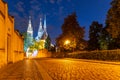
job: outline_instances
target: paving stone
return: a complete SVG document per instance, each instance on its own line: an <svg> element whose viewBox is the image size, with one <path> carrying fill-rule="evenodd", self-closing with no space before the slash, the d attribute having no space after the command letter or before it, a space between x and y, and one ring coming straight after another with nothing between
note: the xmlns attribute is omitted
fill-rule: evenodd
<svg viewBox="0 0 120 80"><path fill-rule="evenodd" d="M78 60L71 59L73 60L68 59L70 60L62 59L51 59L47 58L49 59L43 59L37 60L38 63L44 67L44 68L52 78L54 80L120 80L120 65L114 65L109 63L108 65L106 61L105 63L103 62L101 63L100 61L100 64L98 60L97 63L94 63L94 61L90 61ZM117 62L115 63L117 64Z"/></svg>
<svg viewBox="0 0 120 80"><path fill-rule="evenodd" d="M4 70L0 69L0 80L43 80L39 71L38 70L36 65L33 60L28 60L30 59L26 60L28 59L21 61L15 63L10 66L8 65L9 66L4 66L6 67L2 69Z"/></svg>
<svg viewBox="0 0 120 80"><path fill-rule="evenodd" d="M55 59L47 58L44 58L40 59L28 59L21 61L17 62L13 64L8 65L3 68L0 69L0 80L45 80L41 74L42 74L45 72L43 70L42 73L40 73L40 66L44 69L46 73L48 73L50 77L54 80L120 80L120 66L118 63L117 65L111 64L109 63L108 65L105 61L105 64L98 61L96 62L98 63L94 63L94 61L91 62L89 61L69 59L70 60L62 59ZM49 80L48 78L47 80Z"/></svg>

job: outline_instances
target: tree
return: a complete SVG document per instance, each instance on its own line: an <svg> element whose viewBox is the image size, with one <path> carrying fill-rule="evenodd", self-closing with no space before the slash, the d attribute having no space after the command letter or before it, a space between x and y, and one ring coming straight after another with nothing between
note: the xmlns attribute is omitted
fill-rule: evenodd
<svg viewBox="0 0 120 80"><path fill-rule="evenodd" d="M89 50L93 50L100 49L100 38L102 30L102 24L100 24L96 21L92 22L92 24L90 26L89 35L88 48Z"/></svg>
<svg viewBox="0 0 120 80"><path fill-rule="evenodd" d="M31 52L33 52L35 50L39 50L44 49L44 40L40 40L40 41L33 40L33 44L29 46Z"/></svg>
<svg viewBox="0 0 120 80"><path fill-rule="evenodd" d="M109 43L110 49L113 49L120 48L120 0L112 0L111 4L111 8L109 10L107 14L106 25L106 29L110 35L111 37L110 41L112 42Z"/></svg>
<svg viewBox="0 0 120 80"><path fill-rule="evenodd" d="M22 33L22 34L24 38L24 50L26 53L27 49L28 48L33 45L34 41L35 40L31 38L27 33L28 32L26 32Z"/></svg>
<svg viewBox="0 0 120 80"><path fill-rule="evenodd" d="M100 48L101 50L105 50L109 49L110 37L110 36L106 30L106 27L102 28L102 30L100 36L99 43L100 41Z"/></svg>
<svg viewBox="0 0 120 80"><path fill-rule="evenodd" d="M49 50L51 46L51 40L49 34L45 42L45 48Z"/></svg>
<svg viewBox="0 0 120 80"><path fill-rule="evenodd" d="M64 20L64 22L61 28L62 28L62 34L56 39L56 43L58 47L59 46L61 49L65 50L64 49L72 50L76 49L80 49L81 44L79 43L82 43L85 31L84 32L84 27L79 26L79 25L76 18L76 14L74 13L72 14L67 16ZM71 41L70 42L70 43L66 45L65 42L67 40ZM67 46L68 45L70 46Z"/></svg>
<svg viewBox="0 0 120 80"><path fill-rule="evenodd" d="M108 31L110 35L111 33L112 38L118 38L120 35L120 0L114 0L111 2L111 6L112 6L109 10L107 16L106 23L107 27L106 25L107 28L107 32Z"/></svg>

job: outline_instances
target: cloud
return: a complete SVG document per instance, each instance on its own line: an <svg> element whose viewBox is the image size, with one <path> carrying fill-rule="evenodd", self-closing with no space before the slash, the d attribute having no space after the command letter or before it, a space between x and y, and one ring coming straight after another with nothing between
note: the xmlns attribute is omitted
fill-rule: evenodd
<svg viewBox="0 0 120 80"><path fill-rule="evenodd" d="M33 12L40 11L41 7L40 8L41 5L39 1L37 0L31 0L30 3L30 5L31 9L29 10L35 11Z"/></svg>
<svg viewBox="0 0 120 80"><path fill-rule="evenodd" d="M28 24L27 19L24 19L27 17L20 17L19 13L15 12L10 12L10 15L14 16L15 22L15 29L20 30L20 32L25 32L27 28L27 22ZM21 23L22 23L22 24L21 25Z"/></svg>
<svg viewBox="0 0 120 80"><path fill-rule="evenodd" d="M10 12L9 11L10 15L14 16L15 17L20 15L16 12Z"/></svg>
<svg viewBox="0 0 120 80"><path fill-rule="evenodd" d="M24 3L20 1L16 4L16 9L21 12L24 12L24 8L23 7Z"/></svg>

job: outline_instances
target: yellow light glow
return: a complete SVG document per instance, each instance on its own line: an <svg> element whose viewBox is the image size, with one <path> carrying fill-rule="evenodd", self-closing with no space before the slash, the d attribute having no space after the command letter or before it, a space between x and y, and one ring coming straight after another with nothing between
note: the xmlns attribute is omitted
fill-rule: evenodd
<svg viewBox="0 0 120 80"><path fill-rule="evenodd" d="M66 40L64 44L66 45L70 44L70 41L68 40Z"/></svg>

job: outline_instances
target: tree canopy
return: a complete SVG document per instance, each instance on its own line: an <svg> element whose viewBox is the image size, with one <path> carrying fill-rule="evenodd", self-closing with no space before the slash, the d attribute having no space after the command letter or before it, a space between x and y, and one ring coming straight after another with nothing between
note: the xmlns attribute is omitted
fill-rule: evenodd
<svg viewBox="0 0 120 80"><path fill-rule="evenodd" d="M90 27L89 34L89 39L88 46L89 50L93 50L100 49L100 38L102 30L102 26L103 28L102 24L97 23L99 22L94 21L91 25Z"/></svg>
<svg viewBox="0 0 120 80"><path fill-rule="evenodd" d="M111 7L108 12L106 22L107 27L106 25L107 28L107 31L111 34L112 38L116 38L120 36L120 0L113 0L111 3Z"/></svg>
<svg viewBox="0 0 120 80"><path fill-rule="evenodd" d="M83 43L84 38L83 40L84 34L85 32L84 27L79 26L79 25L76 18L76 14L74 13L72 14L67 16L64 20L64 22L61 28L62 28L62 33L56 40L56 42L57 46L58 46L63 49L67 49L71 50L76 49L83 49L84 46L80 44L84 44ZM65 43L68 39L70 41L69 44L65 44Z"/></svg>
<svg viewBox="0 0 120 80"><path fill-rule="evenodd" d="M106 25L106 29L110 35L111 37L111 43L110 41L109 46L111 46L111 49L120 48L119 44L120 46L120 0L112 0L111 4L111 8L109 10L107 14Z"/></svg>

